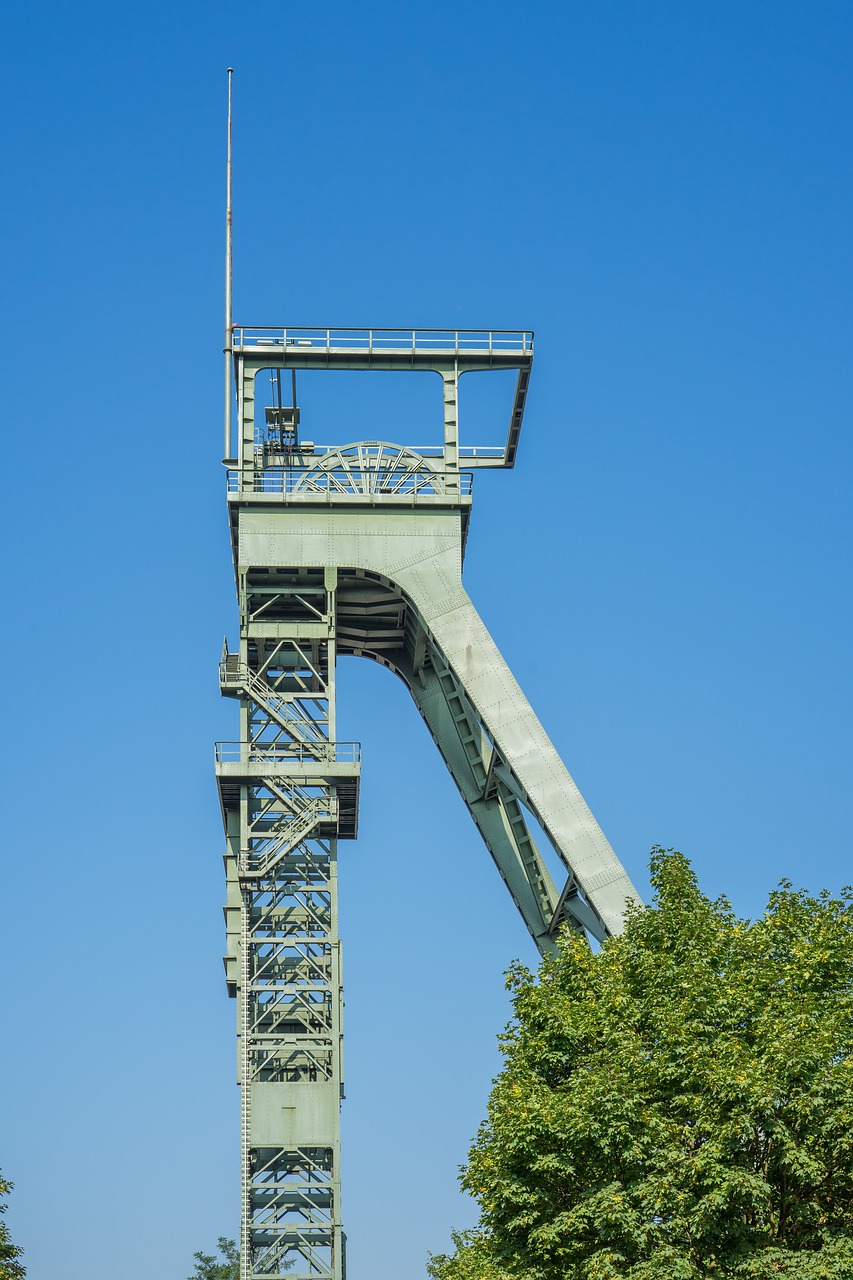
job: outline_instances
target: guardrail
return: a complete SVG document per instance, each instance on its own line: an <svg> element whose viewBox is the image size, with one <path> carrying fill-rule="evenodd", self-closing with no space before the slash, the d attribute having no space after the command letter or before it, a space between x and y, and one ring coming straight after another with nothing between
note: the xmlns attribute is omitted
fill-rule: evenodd
<svg viewBox="0 0 853 1280"><path fill-rule="evenodd" d="M321 744L291 742L275 743L215 742L215 759L218 764L234 763L245 764L291 762L317 763L317 747ZM328 742L328 760L337 763L360 763L361 744L357 742Z"/></svg>
<svg viewBox="0 0 853 1280"><path fill-rule="evenodd" d="M450 478L459 486L453 489L453 496L471 496L473 487L472 472L413 472L403 468L398 470L334 468L282 467L246 474L240 484L241 473L236 470L227 470L227 493L256 493L288 495L326 493L344 496L348 494L379 497L396 495L413 498L446 494Z"/></svg>
<svg viewBox="0 0 853 1280"><path fill-rule="evenodd" d="M483 330L318 328L256 327L235 326L232 331L232 348L236 351L261 347L289 347L325 351L354 352L380 355L384 352L409 352L493 355L533 354L533 331Z"/></svg>
<svg viewBox="0 0 853 1280"><path fill-rule="evenodd" d="M416 454L426 459L443 458L446 448L441 442L422 445L387 446L407 455ZM489 458L501 458L505 451L504 446L458 446L458 455L460 459ZM298 446L293 452L301 457L325 457L331 454L356 447L352 444L343 445L321 444L312 442L306 452ZM377 449L377 442L365 441L357 443L369 451ZM257 442L254 447L256 454L262 454L265 442Z"/></svg>

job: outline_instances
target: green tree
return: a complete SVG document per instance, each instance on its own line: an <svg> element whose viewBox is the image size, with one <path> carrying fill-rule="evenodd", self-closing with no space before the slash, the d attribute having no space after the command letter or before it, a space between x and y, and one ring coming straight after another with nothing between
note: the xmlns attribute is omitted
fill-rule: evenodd
<svg viewBox="0 0 853 1280"><path fill-rule="evenodd" d="M8 1227L4 1222L0 1221L0 1280L22 1280L26 1272L24 1265L19 1261L23 1252L22 1248L13 1244L10 1239ZM7 1181L0 1174L0 1199L5 1198L12 1189L13 1184ZM0 1204L0 1216L6 1211L6 1204Z"/></svg>
<svg viewBox="0 0 853 1280"><path fill-rule="evenodd" d="M220 1236L217 1242L220 1260L213 1255L206 1255L199 1251L193 1255L196 1261L193 1274L187 1280L239 1280L240 1272L240 1254L236 1241Z"/></svg>
<svg viewBox="0 0 853 1280"><path fill-rule="evenodd" d="M764 916L752 923L737 918L725 898L712 902L701 894L688 860L674 851L652 850L653 905L629 910L625 931L594 953L577 935L562 938L558 955L544 959L537 979L520 965L509 972L516 1016L502 1040L504 1063L461 1180L482 1210L479 1230L455 1236L453 1255L433 1257L428 1271L437 1280L780 1280L852 1280L853 1264L853 894L809 896L784 883L771 895Z"/></svg>

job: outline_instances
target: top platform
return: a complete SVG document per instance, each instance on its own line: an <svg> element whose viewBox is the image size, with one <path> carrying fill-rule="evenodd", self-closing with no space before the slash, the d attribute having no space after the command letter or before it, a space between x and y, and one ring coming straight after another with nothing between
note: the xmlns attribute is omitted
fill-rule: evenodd
<svg viewBox="0 0 853 1280"><path fill-rule="evenodd" d="M533 331L480 330L303 328L233 326L231 350L251 359L261 358L289 368L416 368L441 370L452 364L465 371L499 368L520 370L530 367L533 355Z"/></svg>

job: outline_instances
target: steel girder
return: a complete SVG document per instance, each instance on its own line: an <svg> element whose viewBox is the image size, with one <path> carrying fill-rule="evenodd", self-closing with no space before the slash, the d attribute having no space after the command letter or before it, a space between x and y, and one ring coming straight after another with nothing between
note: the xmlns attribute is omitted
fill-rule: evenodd
<svg viewBox="0 0 853 1280"><path fill-rule="evenodd" d="M562 890L558 889L530 830L525 808L539 821L534 804L491 737L490 732L443 653L435 643L417 610L386 580L380 584L340 570L341 613L339 651L369 657L394 671L405 682L537 947L543 952L555 949L560 926L586 931L599 942L610 932L595 907L586 900L567 858L560 857L567 871Z"/></svg>

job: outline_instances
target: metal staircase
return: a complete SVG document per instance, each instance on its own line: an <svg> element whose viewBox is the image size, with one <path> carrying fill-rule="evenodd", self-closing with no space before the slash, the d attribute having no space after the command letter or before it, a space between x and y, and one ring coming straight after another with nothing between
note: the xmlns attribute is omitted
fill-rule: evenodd
<svg viewBox="0 0 853 1280"><path fill-rule="evenodd" d="M239 654L227 652L227 640L223 646L223 655L220 665L220 690L223 695L247 699L253 706L254 720L262 719L256 731L259 735L263 733L265 741L278 741L281 735L267 732L277 726L281 732L297 743L308 753L316 753L316 758L323 759L328 752L328 741L323 724L307 714L304 699L291 693L279 692L248 665L241 663Z"/></svg>
<svg viewBox="0 0 853 1280"><path fill-rule="evenodd" d="M337 810L335 799L324 795L312 797L287 823L280 824L279 830L283 827L285 833L264 843L261 852L253 849L241 850L239 873L241 881L256 879L270 875L282 860L304 841L324 822L328 824L333 821Z"/></svg>

